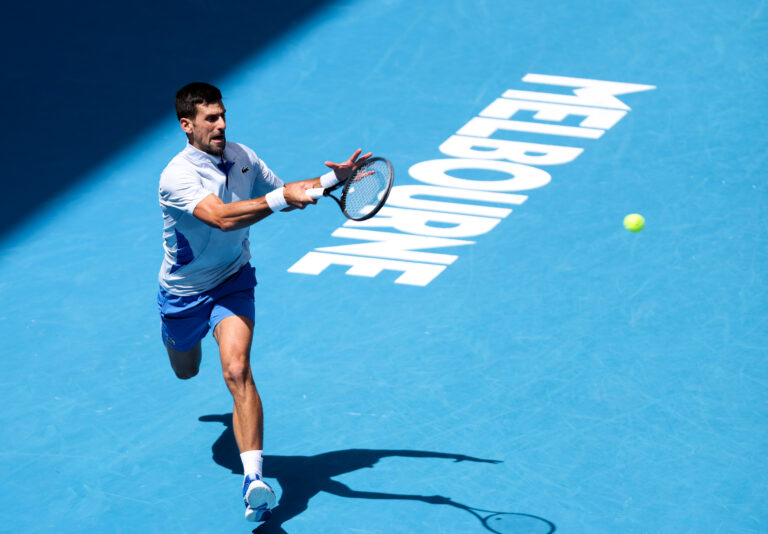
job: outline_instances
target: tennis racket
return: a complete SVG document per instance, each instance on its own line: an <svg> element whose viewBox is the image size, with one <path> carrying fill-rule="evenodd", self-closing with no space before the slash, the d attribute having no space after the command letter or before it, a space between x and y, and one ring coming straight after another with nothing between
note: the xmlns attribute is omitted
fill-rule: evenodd
<svg viewBox="0 0 768 534"><path fill-rule="evenodd" d="M555 525L546 519L533 515L521 513L497 512L475 508L464 505L458 506L464 509L476 517L481 523L486 530L496 534L518 534L522 533L531 534L553 534L556 530Z"/></svg>
<svg viewBox="0 0 768 534"><path fill-rule="evenodd" d="M388 197L393 184L394 176L393 166L386 158L375 157L367 160L347 180L327 189L319 188L307 189L306 194L315 200L325 195L334 199L341 209L345 216L352 220L361 221L371 218L383 207ZM339 197L330 194L341 187L341 193Z"/></svg>
<svg viewBox="0 0 768 534"><path fill-rule="evenodd" d="M553 534L556 530L555 524L545 519L531 514L511 512L504 512L475 508L452 500L443 496L437 495L435 496L422 497L418 499L433 504L442 504L466 511L479 520L484 529L495 534Z"/></svg>

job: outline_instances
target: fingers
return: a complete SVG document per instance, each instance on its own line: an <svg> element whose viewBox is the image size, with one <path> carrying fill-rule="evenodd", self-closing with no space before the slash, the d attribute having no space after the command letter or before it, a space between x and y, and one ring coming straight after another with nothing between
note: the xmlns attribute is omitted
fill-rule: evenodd
<svg viewBox="0 0 768 534"><path fill-rule="evenodd" d="M354 163L362 152L362 149L358 148L349 159L348 161L352 163Z"/></svg>
<svg viewBox="0 0 768 534"><path fill-rule="evenodd" d="M307 190L312 188L313 186L312 182L308 181L288 183L284 187L284 196L288 204L302 210L309 204L316 204L317 200L311 197L307 194Z"/></svg>
<svg viewBox="0 0 768 534"><path fill-rule="evenodd" d="M338 164L331 161L326 161L325 165L334 171L339 173L344 178L348 177L348 172L356 170L361 166L372 156L372 152L369 152L361 156L362 149L358 148L347 161L341 164Z"/></svg>
<svg viewBox="0 0 768 534"><path fill-rule="evenodd" d="M301 209L307 205L305 204L317 204L317 198L311 196L306 192L310 189L312 189L311 184L307 184L302 191L302 196L301 200L304 204Z"/></svg>
<svg viewBox="0 0 768 534"><path fill-rule="evenodd" d="M350 159L350 162L356 167L358 167L365 163L372 155L371 151L367 153L361 157L359 157L362 152L362 149L358 149L353 155Z"/></svg>
<svg viewBox="0 0 768 534"><path fill-rule="evenodd" d="M316 188L313 181L305 181L302 186L304 191L302 191L304 198L309 199L309 204L317 204L317 199L320 197L310 196L308 191L312 190L316 192L318 190L322 192L322 188Z"/></svg>

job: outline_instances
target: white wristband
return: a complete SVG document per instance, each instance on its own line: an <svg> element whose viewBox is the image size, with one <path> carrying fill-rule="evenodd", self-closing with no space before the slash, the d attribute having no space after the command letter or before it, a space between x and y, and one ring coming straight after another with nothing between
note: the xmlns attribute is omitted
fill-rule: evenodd
<svg viewBox="0 0 768 534"><path fill-rule="evenodd" d="M273 212L279 211L289 206L284 196L284 187L279 187L281 188L276 189L265 195L265 199L268 205Z"/></svg>
<svg viewBox="0 0 768 534"><path fill-rule="evenodd" d="M335 185L339 183L339 181L336 176L334 171L329 171L329 172L321 176L320 179L321 186L326 189Z"/></svg>

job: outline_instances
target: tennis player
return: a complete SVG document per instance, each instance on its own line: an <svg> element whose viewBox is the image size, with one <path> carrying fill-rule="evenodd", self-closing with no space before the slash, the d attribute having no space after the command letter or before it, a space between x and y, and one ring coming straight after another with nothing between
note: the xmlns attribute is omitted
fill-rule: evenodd
<svg viewBox="0 0 768 534"><path fill-rule="evenodd" d="M266 521L275 505L275 492L262 479L263 417L261 400L252 376L250 354L254 325L254 305L255 269L250 265L249 227L275 212L302 209L317 202L304 193L310 188L331 186L348 178L371 155L358 150L344 163L325 162L331 170L320 177L288 183L281 181L249 147L226 141L225 109L220 91L212 85L196 82L185 86L176 94L176 110L180 125L187 137L187 146L170 161L160 176L159 198L164 220L164 257L159 275L158 305L162 321L162 337L176 377L187 380L197 375L201 361L201 341L210 329L218 345L224 380L234 400L233 426L244 469L243 495L247 521Z"/></svg>

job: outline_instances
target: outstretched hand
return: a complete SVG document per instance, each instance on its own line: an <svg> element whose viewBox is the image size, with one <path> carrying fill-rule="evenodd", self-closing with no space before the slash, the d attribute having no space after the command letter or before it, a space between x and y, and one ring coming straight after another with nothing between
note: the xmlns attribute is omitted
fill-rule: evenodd
<svg viewBox="0 0 768 534"><path fill-rule="evenodd" d="M357 149L348 160L340 164L329 161L324 162L326 166L333 170L340 183L346 180L373 155L369 152L361 157L362 149Z"/></svg>

